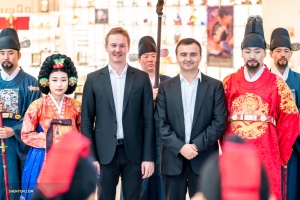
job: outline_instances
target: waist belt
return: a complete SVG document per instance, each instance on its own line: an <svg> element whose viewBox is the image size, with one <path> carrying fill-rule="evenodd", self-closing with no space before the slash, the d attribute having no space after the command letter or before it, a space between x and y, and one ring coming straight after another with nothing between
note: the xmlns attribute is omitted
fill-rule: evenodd
<svg viewBox="0 0 300 200"><path fill-rule="evenodd" d="M240 115L230 115L228 119L228 121L245 121L262 122L267 122L273 124L276 128L276 123L275 119L271 116L261 115L255 115L244 114Z"/></svg>
<svg viewBox="0 0 300 200"><path fill-rule="evenodd" d="M71 119L52 119L52 122L51 120L50 125L47 131L46 140L46 150L48 151L52 145L53 143L53 126L54 124L58 124L64 126L71 126L72 124L72 123ZM75 143L74 145L76 145Z"/></svg>
<svg viewBox="0 0 300 200"><path fill-rule="evenodd" d="M2 117L4 118L8 118L13 119L20 120L21 116L20 114L6 113L2 113Z"/></svg>

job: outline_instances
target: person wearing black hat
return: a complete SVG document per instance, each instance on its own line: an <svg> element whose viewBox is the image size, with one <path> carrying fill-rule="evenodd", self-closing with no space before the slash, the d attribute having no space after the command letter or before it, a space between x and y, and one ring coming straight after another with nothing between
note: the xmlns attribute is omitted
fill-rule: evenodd
<svg viewBox="0 0 300 200"><path fill-rule="evenodd" d="M270 72L263 62L266 55L266 43L264 38L264 34L262 20L261 16L252 16L248 18L243 41L241 45L242 54L245 64L236 72L226 77L223 82L227 104L227 109L229 113L226 135L234 134L243 138L248 142L255 145L262 161L270 178L271 191L275 194L277 199L281 199L281 167L286 165L292 153L292 147L298 135L299 127L299 117L298 110L294 102L292 94L290 90L283 79Z"/></svg>
<svg viewBox="0 0 300 200"><path fill-rule="evenodd" d="M143 70L149 74L150 82L151 80L152 87L154 87L155 77L156 56L157 48L156 49L156 44L154 40L151 36L145 36L141 38L138 45L139 47L139 62ZM170 77L165 75L160 74L160 76L159 81L162 82L167 80L171 78ZM153 88L153 100L155 100L158 92L158 88Z"/></svg>
<svg viewBox="0 0 300 200"><path fill-rule="evenodd" d="M24 72L19 65L19 61L21 57L20 51L21 47L17 33L13 28L5 28L0 33L0 62L2 66L0 80L0 112L2 112L4 128L0 127L0 138L4 138L6 146L8 179L11 199L14 200L19 199L20 195L19 191L20 189L20 181L22 174L22 170L30 147L27 146L22 142L20 134L24 115L30 104L41 96L36 78ZM0 200L6 200L3 167L2 159L0 159Z"/></svg>
<svg viewBox="0 0 300 200"><path fill-rule="evenodd" d="M291 91L294 97L294 99L299 111L300 107L300 74L296 72L289 68L288 62L292 55L292 51L298 51L300 44L298 43L291 43L288 31L283 28L276 28L272 33L271 37L270 46L270 55L273 59L275 65L271 68L271 72L277 75L285 80ZM298 135L297 139L293 147L293 152L287 166L288 167L287 174L287 200L300 199L300 135Z"/></svg>
<svg viewBox="0 0 300 200"><path fill-rule="evenodd" d="M156 123L156 129L162 141L161 160L161 172L163 176L165 196L166 200L186 200L187 187L191 198L195 194L199 176L201 176L199 170L202 165L209 156L219 151L218 139L222 138L226 128L227 116L225 96L222 82L205 75L200 71L199 66L202 56L201 44L196 40L192 38L185 38L178 43L175 50L177 61L180 67L180 74L160 84L157 97L155 117Z"/></svg>
<svg viewBox="0 0 300 200"><path fill-rule="evenodd" d="M153 99L155 102L158 92L158 88L154 88L156 64L156 55L157 49L156 44L154 40L151 36L143 36L139 41L138 56L138 60L143 70L148 73L151 82L153 93ZM154 174L150 177L142 181L141 196L141 200L145 200L149 199L150 200L154 199L159 200L164 200L164 196L162 178L159 167L160 159L160 138L158 135L156 138L156 158L155 169ZM171 78L165 75L160 74L159 82L163 82ZM123 200L123 194L121 189L121 195L120 200Z"/></svg>
<svg viewBox="0 0 300 200"><path fill-rule="evenodd" d="M254 146L245 143L243 139L237 136L229 136L226 140L222 148L223 152L221 156L217 154L211 156L205 163L201 170L201 174L204 174L199 179L199 186L195 195L191 200L270 200L276 198L270 194L270 189L267 174L265 169L261 162L261 161Z"/></svg>
<svg viewBox="0 0 300 200"><path fill-rule="evenodd" d="M106 36L105 41L105 48L108 53L109 59L108 65L88 75L83 89L81 130L83 134L92 140L91 151L95 160L94 164L97 169L101 179L101 193L98 199L105 200L115 200L116 192L116 188L120 175L122 179L122 187L125 200L139 200L140 196L142 179L150 177L154 173L155 151L155 136L153 94L150 80L147 73L129 66L126 61L126 57L130 46L130 37L127 31L121 27L117 27L111 29Z"/></svg>
<svg viewBox="0 0 300 200"><path fill-rule="evenodd" d="M34 190L32 200L95 200L95 194L97 183L97 173L90 157L89 152L90 141L85 137L77 132L71 132L63 135L61 141L47 152L47 158L41 170L41 173L38 180L37 186ZM22 198L19 200L30 200L28 199Z"/></svg>

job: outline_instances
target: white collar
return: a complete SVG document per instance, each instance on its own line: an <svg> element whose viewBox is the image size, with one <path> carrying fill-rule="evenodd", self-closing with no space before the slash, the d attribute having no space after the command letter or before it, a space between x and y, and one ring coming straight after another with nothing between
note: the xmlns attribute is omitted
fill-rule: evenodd
<svg viewBox="0 0 300 200"><path fill-rule="evenodd" d="M290 70L288 65L283 74L280 73L276 66L274 66L271 68L271 72L275 74L283 79L285 80L283 81L286 81L288 77L289 71Z"/></svg>
<svg viewBox="0 0 300 200"><path fill-rule="evenodd" d="M54 103L58 111L58 114L61 114L61 112L63 104L64 99L66 95L63 95L63 96L60 102L60 104L59 106L57 102L51 94L50 92L49 94L48 94Z"/></svg>
<svg viewBox="0 0 300 200"><path fill-rule="evenodd" d="M1 72L1 76L4 81L10 81L14 79L18 74L21 68L18 66L13 72L11 75L8 75L2 68Z"/></svg>
<svg viewBox="0 0 300 200"><path fill-rule="evenodd" d="M128 67L128 65L126 64L120 76L121 76L125 74L126 74ZM117 74L115 69L112 68L110 64L108 64L108 69L111 74L112 70L114 72Z"/></svg>
<svg viewBox="0 0 300 200"><path fill-rule="evenodd" d="M249 82L253 82L259 79L263 72L266 67L264 64L261 69L251 78L250 77L250 76L246 68L246 66L244 66L244 75L245 79Z"/></svg>
<svg viewBox="0 0 300 200"><path fill-rule="evenodd" d="M201 73L200 69L198 69L198 73L196 77L191 83L192 83L197 79L199 79L201 83ZM180 78L181 82L183 80L187 81L186 80L180 72Z"/></svg>

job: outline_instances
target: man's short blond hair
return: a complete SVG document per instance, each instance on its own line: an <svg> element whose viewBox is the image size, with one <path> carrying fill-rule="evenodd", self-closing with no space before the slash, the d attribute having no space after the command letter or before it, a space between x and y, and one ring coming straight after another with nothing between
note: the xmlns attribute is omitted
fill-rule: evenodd
<svg viewBox="0 0 300 200"><path fill-rule="evenodd" d="M121 27L114 27L116 28L112 28L107 34L105 38L105 45L108 45L108 39L110 35L113 35L120 34L126 37L127 37L127 38L128 47L130 47L130 37L127 31Z"/></svg>

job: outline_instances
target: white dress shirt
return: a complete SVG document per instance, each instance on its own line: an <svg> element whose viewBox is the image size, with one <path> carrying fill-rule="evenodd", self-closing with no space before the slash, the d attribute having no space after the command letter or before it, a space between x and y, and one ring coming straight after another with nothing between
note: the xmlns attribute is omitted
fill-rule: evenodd
<svg viewBox="0 0 300 200"><path fill-rule="evenodd" d="M155 80L155 76L152 78L149 76L151 82L152 88L154 86Z"/></svg>
<svg viewBox="0 0 300 200"><path fill-rule="evenodd" d="M126 63L126 65L122 72L120 76L117 73L110 65L108 65L108 69L109 69L111 83L114 101L116 113L117 123L117 139L123 139L124 137L122 120L123 110L123 104L124 94L126 75L128 67L128 66Z"/></svg>
<svg viewBox="0 0 300 200"><path fill-rule="evenodd" d="M190 143L190 139L192 128L193 119L194 115L194 111L196 99L197 90L199 79L201 83L201 74L200 70L199 70L196 78L190 83L180 74L181 90L182 95L182 99L184 115L185 135L185 143L188 144Z"/></svg>
<svg viewBox="0 0 300 200"><path fill-rule="evenodd" d="M245 66L244 67L244 75L245 79L249 82L253 82L259 79L261 76L265 68L266 68L264 64L261 69L251 78Z"/></svg>
<svg viewBox="0 0 300 200"><path fill-rule="evenodd" d="M283 74L280 73L276 66L274 66L271 68L271 72L275 74L280 77L285 81L287 80L289 72L289 67L288 65Z"/></svg>
<svg viewBox="0 0 300 200"><path fill-rule="evenodd" d="M4 81L10 81L14 79L18 74L21 68L18 66L13 72L11 75L8 75L2 68L1 71L1 76Z"/></svg>

